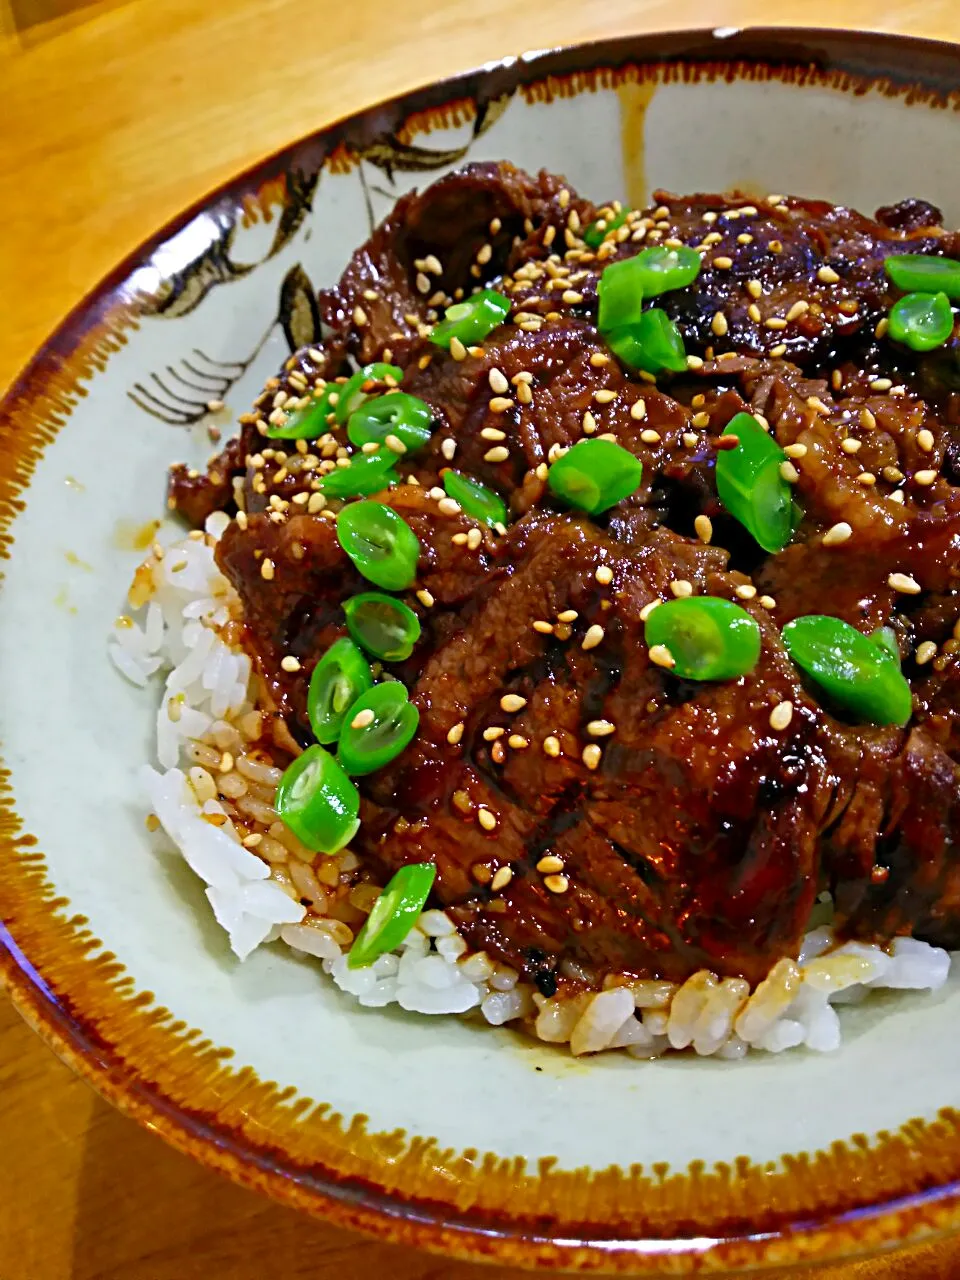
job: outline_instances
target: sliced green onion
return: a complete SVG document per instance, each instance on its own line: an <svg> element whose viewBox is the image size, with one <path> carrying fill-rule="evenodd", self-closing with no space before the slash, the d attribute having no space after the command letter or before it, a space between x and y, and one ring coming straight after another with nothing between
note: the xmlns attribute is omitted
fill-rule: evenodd
<svg viewBox="0 0 960 1280"><path fill-rule="evenodd" d="M436 874L436 868L432 863L406 865L397 871L375 902L371 911L356 937L346 959L348 968L356 969L370 966L382 955L396 949L405 939L414 925L430 893Z"/></svg>
<svg viewBox="0 0 960 1280"><path fill-rule="evenodd" d="M548 475L548 486L555 496L593 515L605 511L636 491L642 480L642 465L639 459L614 441L595 439L580 440L551 466Z"/></svg>
<svg viewBox="0 0 960 1280"><path fill-rule="evenodd" d="M358 370L340 388L335 410L336 421L341 424L345 423L371 393L374 385L385 382L388 378L393 382L399 384L403 376L403 370L397 366L381 362L375 362Z"/></svg>
<svg viewBox="0 0 960 1280"><path fill-rule="evenodd" d="M795 514L791 487L779 472L786 454L751 414L741 412L733 418L722 434L738 438L738 447L717 453L716 470L717 494L727 511L747 529L763 549L769 552L777 552L787 545L795 529Z"/></svg>
<svg viewBox="0 0 960 1280"><path fill-rule="evenodd" d="M643 249L635 258L637 278L643 290L644 297L648 299L669 291L681 289L692 283L700 273L702 262L701 255L687 245L674 248L658 245Z"/></svg>
<svg viewBox="0 0 960 1280"><path fill-rule="evenodd" d="M465 300L447 308L444 319L437 324L430 335L430 340L438 346L449 349L451 339L455 337L466 347L480 342L504 321L510 310L510 300L495 290L484 289Z"/></svg>
<svg viewBox="0 0 960 1280"><path fill-rule="evenodd" d="M398 392L366 400L349 418L347 433L351 442L358 447L371 442L381 443L392 435L398 439L408 452L421 448L429 441L431 433L432 411L424 401L406 393Z"/></svg>
<svg viewBox="0 0 960 1280"><path fill-rule="evenodd" d="M400 481L393 467L398 455L388 450L379 450L375 453L367 454L359 452L352 457L348 467L339 467L323 476L318 483L318 490L328 496L342 498L367 495L381 491Z"/></svg>
<svg viewBox="0 0 960 1280"><path fill-rule="evenodd" d="M642 312L644 271L637 257L618 260L609 264L603 270L598 283L598 329L605 335L640 321Z"/></svg>
<svg viewBox="0 0 960 1280"><path fill-rule="evenodd" d="M860 720L872 723L905 725L912 711L911 691L898 663L887 649L838 618L821 615L810 615L795 619L783 628L782 636L791 659L840 707Z"/></svg>
<svg viewBox="0 0 960 1280"><path fill-rule="evenodd" d="M729 600L710 596L680 598L662 603L650 613L645 624L645 639L649 648L664 646L673 658L672 673L685 679L717 681L735 679L753 670L759 658L761 646L761 634L757 622L746 610Z"/></svg>
<svg viewBox="0 0 960 1280"><path fill-rule="evenodd" d="M415 578L420 549L419 541L406 521L390 507L367 499L343 506L336 519L337 534L340 544L361 574L375 584L388 590L400 591L410 586Z"/></svg>
<svg viewBox="0 0 960 1280"><path fill-rule="evenodd" d="M888 276L897 287L907 292L916 291L930 293L944 292L951 299L960 299L960 262L949 258L919 254L892 255L885 260L885 268Z"/></svg>
<svg viewBox="0 0 960 1280"><path fill-rule="evenodd" d="M583 234L583 240L590 248L598 249L608 235L622 226L628 217L627 209L623 209L609 218L600 218L589 224Z"/></svg>
<svg viewBox="0 0 960 1280"><path fill-rule="evenodd" d="M331 381L324 389L320 395L304 408L294 411L280 427L268 424L266 434L270 439L315 439L329 430L328 418L334 411L331 400L338 397L343 385Z"/></svg>
<svg viewBox="0 0 960 1280"><path fill-rule="evenodd" d="M901 657L896 635L892 627L885 626L875 630L868 637L872 642L880 647L894 659L899 666Z"/></svg>
<svg viewBox="0 0 960 1280"><path fill-rule="evenodd" d="M401 661L410 656L421 631L419 618L404 602L377 592L359 594L346 600L343 605L348 630L352 638L365 650L373 656L384 661Z"/></svg>
<svg viewBox="0 0 960 1280"><path fill-rule="evenodd" d="M351 639L342 636L329 648L314 667L309 684L307 705L309 721L314 735L319 743L328 744L338 741L346 713L359 696L373 686L373 679L368 662L359 646Z"/></svg>
<svg viewBox="0 0 960 1280"><path fill-rule="evenodd" d="M896 302L889 312L889 337L895 341L903 343L913 350L923 352L932 350L945 344L953 333L954 317L948 296L945 292L931 293L913 292L907 294Z"/></svg>
<svg viewBox="0 0 960 1280"><path fill-rule="evenodd" d="M336 853L351 840L359 827L359 793L337 760L320 745L312 745L288 766L279 783L274 803L277 812L283 822L303 844L312 850L328 854Z"/></svg>
<svg viewBox="0 0 960 1280"><path fill-rule="evenodd" d="M419 711L409 700L406 688L398 681L391 680L376 685L364 692L350 707L345 717L339 737L338 758L348 774L352 776L366 775L383 767L403 751L415 734L419 721Z"/></svg>
<svg viewBox="0 0 960 1280"><path fill-rule="evenodd" d="M443 472L443 484L447 495L459 503L465 513L492 526L499 524L507 525L507 508L501 497L493 490L470 477L451 469Z"/></svg>
<svg viewBox="0 0 960 1280"><path fill-rule="evenodd" d="M653 308L644 312L637 322L614 332L604 335L609 346L622 362L630 368L656 374L666 371L683 372L687 367L686 354L683 339L678 327L661 308Z"/></svg>

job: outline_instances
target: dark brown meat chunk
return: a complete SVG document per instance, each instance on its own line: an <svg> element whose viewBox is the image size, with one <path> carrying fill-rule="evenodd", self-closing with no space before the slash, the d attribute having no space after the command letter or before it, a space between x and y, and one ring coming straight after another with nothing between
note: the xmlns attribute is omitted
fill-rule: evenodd
<svg viewBox="0 0 960 1280"><path fill-rule="evenodd" d="M315 661L343 630L342 600L367 586L339 546L332 517L341 503L316 499L320 478L352 452L342 425L309 443L265 440L267 424L358 362L388 358L403 368L402 390L422 398L434 414L431 442L399 463L402 482L376 497L402 514L421 542L417 581L404 598L421 618L422 636L409 660L392 668L421 711L418 735L397 761L361 782L363 824L354 846L381 875L427 856L439 866L434 898L453 914L468 939L553 990L565 960L598 982L610 972L683 978L699 968L759 980L779 956L795 954L818 892L833 891L839 927L851 936L885 940L904 931L953 946L960 942L960 637L960 369L954 344L921 359L890 344L878 327L893 300L883 263L891 252L960 253L933 207L911 200L866 216L803 199L667 195L595 250L580 235L597 210L549 175L527 176L507 165L479 165L404 198L321 300L330 334L323 348L293 355L206 477L175 473L171 498L190 519L242 505L219 545L219 562L242 598L249 647L274 702L299 742L309 742L305 691ZM914 716L906 728L850 724L788 660L778 629L793 617L822 611L866 631L893 626L914 695ZM694 285L658 300L681 327L692 359L688 374L653 381L620 366L596 329L597 283L606 263L659 242L697 246L705 264ZM719 685L683 682L650 661L644 638L645 607L688 591L739 600L757 620L764 644L756 670ZM718 501L713 470L724 426L743 409L757 414L789 454L803 519L790 547L766 556ZM545 481L558 452L591 435L613 438L644 463L637 491L592 520L562 509ZM429 327L447 305L485 283L511 298L510 318L472 351L450 354L429 342ZM510 527L497 533L444 502L443 471L452 465L497 491L509 507ZM786 727L772 728L770 711L782 701L793 709ZM547 856L563 867L561 882L537 867ZM505 867L512 877L495 892L489 882ZM850 527L845 540L823 542L834 527Z"/></svg>

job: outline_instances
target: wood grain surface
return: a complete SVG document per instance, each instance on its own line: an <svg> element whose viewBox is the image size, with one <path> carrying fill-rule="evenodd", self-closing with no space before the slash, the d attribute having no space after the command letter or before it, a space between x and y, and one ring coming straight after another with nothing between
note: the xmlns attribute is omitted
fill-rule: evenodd
<svg viewBox="0 0 960 1280"><path fill-rule="evenodd" d="M753 0L569 0L522 4L507 0L408 0L389 6L382 0L213 0L0 0L0 389L4 388L57 321L113 264L162 223L236 171L326 122L428 80L526 49L644 30L720 25L779 24L859 27L960 40L959 0L781 0L774 8ZM0 1280L260 1280L264 1277L417 1280L481 1280L493 1272L363 1240L269 1203L195 1165L108 1107L44 1048L0 995ZM951 1245L931 1245L883 1259L817 1273L825 1280L949 1280L960 1275L960 1253Z"/></svg>

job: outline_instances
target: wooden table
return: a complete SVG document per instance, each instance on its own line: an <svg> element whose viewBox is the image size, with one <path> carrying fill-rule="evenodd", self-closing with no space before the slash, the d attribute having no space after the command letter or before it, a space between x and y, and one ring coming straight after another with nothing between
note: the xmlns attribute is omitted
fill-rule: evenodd
<svg viewBox="0 0 960 1280"><path fill-rule="evenodd" d="M245 165L326 121L445 73L529 48L656 28L770 23L859 26L960 40L958 0L782 0L773 8L754 0L553 0L549 5L508 0L404 0L388 7L382 0L213 0L0 0L0 390L4 387L65 311L123 255L167 218ZM252 1280L305 1277L477 1280L494 1273L382 1245L302 1218L206 1172L109 1108L47 1051L0 996L0 1280L191 1280ZM891 1260L821 1273L826 1280L939 1280L960 1274L960 1258L929 1246Z"/></svg>

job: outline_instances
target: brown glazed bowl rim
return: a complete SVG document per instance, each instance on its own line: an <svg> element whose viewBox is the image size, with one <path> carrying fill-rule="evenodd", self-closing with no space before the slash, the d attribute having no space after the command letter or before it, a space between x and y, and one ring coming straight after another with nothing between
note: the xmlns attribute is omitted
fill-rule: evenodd
<svg viewBox="0 0 960 1280"><path fill-rule="evenodd" d="M201 1162L283 1202L387 1239L471 1259L556 1270L630 1273L712 1271L731 1273L818 1259L824 1261L882 1250L908 1238L928 1238L960 1228L960 1180L953 1178L904 1195L905 1182L877 1202L848 1211L781 1220L774 1231L757 1231L747 1221L713 1238L697 1234L627 1239L574 1230L566 1237L457 1210L443 1203L407 1200L318 1164L306 1169L279 1150L258 1149L242 1134L178 1103L136 1073L115 1045L101 1038L68 992L57 992L0 923L0 976L21 1014L62 1059L114 1105ZM195 216L220 206L236 210L243 199L296 164L315 169L339 147L357 148L397 129L406 119L466 99L482 104L533 82L637 64L714 64L735 77L737 68L757 64L818 69L857 81L900 87L917 86L937 103L953 106L960 83L960 46L935 41L856 31L782 28L747 28L647 34L594 42L504 59L397 96L318 130L257 163L197 201L133 251L74 307L0 401L0 437L12 428L15 412L36 397L111 311L132 299L131 278ZM5 837L4 816L0 811L0 844ZM942 1176L936 1164L927 1184Z"/></svg>

